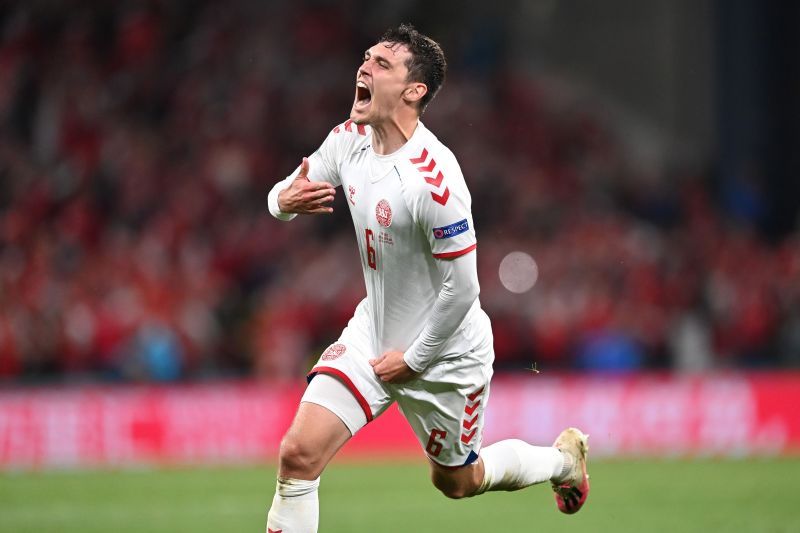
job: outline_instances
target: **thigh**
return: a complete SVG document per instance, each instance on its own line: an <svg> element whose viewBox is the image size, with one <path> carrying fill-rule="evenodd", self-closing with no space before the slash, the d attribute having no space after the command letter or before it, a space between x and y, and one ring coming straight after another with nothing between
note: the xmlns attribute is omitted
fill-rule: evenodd
<svg viewBox="0 0 800 533"><path fill-rule="evenodd" d="M362 405L348 388L340 379L321 372L310 382L300 402L314 403L326 408L331 411L343 421L352 436L356 434L368 421Z"/></svg>

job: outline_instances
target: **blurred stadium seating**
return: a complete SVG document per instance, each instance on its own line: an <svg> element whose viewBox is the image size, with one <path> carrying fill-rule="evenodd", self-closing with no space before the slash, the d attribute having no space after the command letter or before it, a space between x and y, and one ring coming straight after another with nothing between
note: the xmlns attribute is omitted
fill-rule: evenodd
<svg viewBox="0 0 800 533"><path fill-rule="evenodd" d="M326 2L231 2L11 3L0 9L0 377L3 383L200 380L238 375L295 381L342 328L364 291L347 212L340 197L334 216L280 224L266 212L266 191L320 143L327 131L347 117L352 81L360 53L384 28L372 17L357 18L349 7ZM660 169L657 181L634 166L607 115L583 101L554 108L552 90L533 76L508 66L502 51L494 51L492 76L470 74L485 58L480 33L455 37L447 32L446 49L451 59L450 80L424 120L457 155L472 191L478 236L483 303L494 323L498 369L522 369L535 361L546 370L704 370L726 368L782 368L800 365L800 232L765 236L745 208L732 210L705 168ZM539 265L539 284L524 296L505 291L496 274L501 259L514 249L530 253Z"/></svg>

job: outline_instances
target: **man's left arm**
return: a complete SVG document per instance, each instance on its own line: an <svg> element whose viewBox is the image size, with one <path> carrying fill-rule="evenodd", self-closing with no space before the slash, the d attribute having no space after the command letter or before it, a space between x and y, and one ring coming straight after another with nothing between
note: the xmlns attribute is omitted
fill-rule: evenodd
<svg viewBox="0 0 800 533"><path fill-rule="evenodd" d="M412 379L429 366L441 351L444 344L456 332L479 295L479 286L476 261L477 254L473 251L452 259L436 259L436 265L442 276L442 286L433 307L429 320L421 333L409 349L404 352L397 351L387 352L380 357L370 361L376 374L384 381L400 383Z"/></svg>
<svg viewBox="0 0 800 533"><path fill-rule="evenodd" d="M458 329L479 295L479 285L477 273L477 253L473 251L453 259L436 259L436 265L443 277L443 284L435 303L429 320L422 332L409 349L404 354L404 360L409 367L416 372L422 372L440 354L445 343Z"/></svg>

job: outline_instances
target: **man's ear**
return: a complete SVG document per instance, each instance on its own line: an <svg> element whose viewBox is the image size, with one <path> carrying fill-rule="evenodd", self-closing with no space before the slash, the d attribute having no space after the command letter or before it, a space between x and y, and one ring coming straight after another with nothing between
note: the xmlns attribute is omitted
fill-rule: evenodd
<svg viewBox="0 0 800 533"><path fill-rule="evenodd" d="M419 103L420 101L428 91L427 86L423 83L413 83L405 90L403 94L403 98L406 102L411 103Z"/></svg>

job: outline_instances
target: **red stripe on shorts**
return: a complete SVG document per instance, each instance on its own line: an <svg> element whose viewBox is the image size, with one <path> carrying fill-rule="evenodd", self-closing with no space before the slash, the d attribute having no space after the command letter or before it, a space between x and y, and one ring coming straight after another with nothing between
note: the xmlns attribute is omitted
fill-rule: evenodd
<svg viewBox="0 0 800 533"><path fill-rule="evenodd" d="M349 389L356 399L361 407L366 417L368 423L373 420L373 416L369 404L348 376L340 370L332 367L322 366L320 367L315 367L308 375L309 380L319 373L331 375L337 378Z"/></svg>

